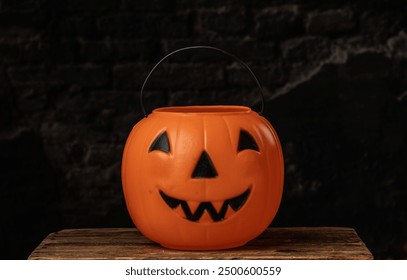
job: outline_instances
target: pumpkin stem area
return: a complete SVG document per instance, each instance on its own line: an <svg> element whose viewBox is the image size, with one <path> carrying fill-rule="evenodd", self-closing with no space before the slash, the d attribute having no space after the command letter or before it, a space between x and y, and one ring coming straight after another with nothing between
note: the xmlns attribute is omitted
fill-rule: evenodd
<svg viewBox="0 0 407 280"><path fill-rule="evenodd" d="M155 113L171 113L192 114L235 114L250 113L251 111L250 107L243 106L221 105L215 105L211 106L182 106L166 107L158 108L152 111Z"/></svg>

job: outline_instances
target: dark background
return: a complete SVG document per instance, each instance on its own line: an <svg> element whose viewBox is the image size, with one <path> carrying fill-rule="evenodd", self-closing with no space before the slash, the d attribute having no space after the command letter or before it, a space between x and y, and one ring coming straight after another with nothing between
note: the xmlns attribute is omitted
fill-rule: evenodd
<svg viewBox="0 0 407 280"><path fill-rule="evenodd" d="M267 101L265 115L279 133L284 152L286 172L284 198L273 226L342 226L355 228L377 259L407 259L407 144L407 4L403 1L328 1L322 0L252 1L156 0L142 1L120 0L0 0L0 258L13 259L26 258L48 233L64 228L93 227L132 227L125 205L121 189L120 168L123 146L132 127L142 116L139 108L138 95L142 81L154 64L167 53L180 47L201 44L219 47L235 54L251 66L265 89ZM249 75L230 59L207 50L188 52L173 57L157 70L147 85L145 102L148 110L161 106L192 104L243 104L259 109L259 93Z"/></svg>

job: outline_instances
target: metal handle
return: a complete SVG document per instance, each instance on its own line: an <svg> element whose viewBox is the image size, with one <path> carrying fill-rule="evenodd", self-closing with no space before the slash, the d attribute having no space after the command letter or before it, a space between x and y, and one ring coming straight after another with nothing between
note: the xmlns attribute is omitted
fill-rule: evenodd
<svg viewBox="0 0 407 280"><path fill-rule="evenodd" d="M196 49L209 49L217 51L222 53L232 58L238 62L243 67L249 72L255 81L257 85L260 90L261 98L261 108L259 112L257 112L261 115L263 113L265 100L263 88L261 87L260 83L255 75L248 65L240 59L234 55L221 49L215 47L207 46L203 46L197 45L199 46L191 46L178 49L168 54L161 59L151 70L144 81L140 92L140 97L139 95L141 109L145 117L149 116L148 115L145 109L143 102L143 94L144 88L147 82L151 75L154 71L164 60L173 55L177 53L185 50Z"/></svg>

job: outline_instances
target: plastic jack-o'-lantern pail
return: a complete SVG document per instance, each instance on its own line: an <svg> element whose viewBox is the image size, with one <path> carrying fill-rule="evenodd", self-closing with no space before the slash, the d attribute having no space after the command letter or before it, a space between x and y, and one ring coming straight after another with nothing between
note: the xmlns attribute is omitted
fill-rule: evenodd
<svg viewBox="0 0 407 280"><path fill-rule="evenodd" d="M207 46L194 46L177 50L164 57L151 71L144 82L140 95L141 106L145 117L133 127L125 146L122 162L122 180L125 199L128 210L135 225L143 235L165 247L184 250L210 250L231 248L241 246L259 235L269 226L276 214L280 204L283 188L284 166L282 152L278 137L271 124L258 113L245 106L186 106L157 108L147 115L142 102L142 93L147 80L158 64L171 55L187 49L204 48L219 51L237 60L252 75L260 89L262 96L262 109L264 102L264 94L256 77L247 65L233 55L219 49Z"/></svg>

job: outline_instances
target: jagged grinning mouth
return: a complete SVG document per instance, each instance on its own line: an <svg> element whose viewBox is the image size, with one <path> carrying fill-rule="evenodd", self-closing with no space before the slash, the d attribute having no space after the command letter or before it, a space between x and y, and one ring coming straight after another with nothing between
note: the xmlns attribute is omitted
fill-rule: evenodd
<svg viewBox="0 0 407 280"><path fill-rule="evenodd" d="M187 220L195 222L199 221L206 211L214 222L218 222L224 220L227 211L229 206L236 212L245 204L250 193L250 187L242 194L233 198L224 201L221 208L218 213L216 209L211 202L208 201L200 202L197 208L193 214L187 202L188 201L178 199L165 194L162 190L158 191L165 202L171 209L175 209L181 206Z"/></svg>

